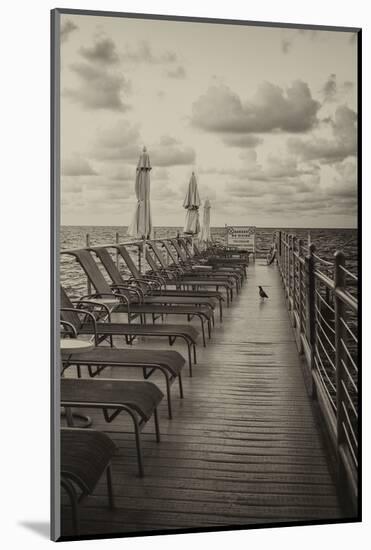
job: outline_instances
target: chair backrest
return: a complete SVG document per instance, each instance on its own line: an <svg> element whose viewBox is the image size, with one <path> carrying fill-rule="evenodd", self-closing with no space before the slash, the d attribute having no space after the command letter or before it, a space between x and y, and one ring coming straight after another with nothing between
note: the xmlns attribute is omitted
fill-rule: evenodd
<svg viewBox="0 0 371 550"><path fill-rule="evenodd" d="M94 288L98 294L112 294L112 290L101 272L97 264L94 260L90 252L84 249L72 252L84 271Z"/></svg>
<svg viewBox="0 0 371 550"><path fill-rule="evenodd" d="M197 243L193 242L193 246L194 254L197 256L201 255L201 251L200 250L196 244ZM188 243L189 245L189 240Z"/></svg>
<svg viewBox="0 0 371 550"><path fill-rule="evenodd" d="M131 274L135 279L139 279L141 278L141 274L130 255L128 251L125 247L124 245L117 245L117 247L116 247L124 261L129 270Z"/></svg>
<svg viewBox="0 0 371 550"><path fill-rule="evenodd" d="M80 316L72 311L65 312L67 311L61 311L60 316L61 320L65 321L71 324L78 330L81 324ZM60 305L61 309L64 308L74 308L73 304L70 300L64 288L61 285L60 290Z"/></svg>
<svg viewBox="0 0 371 550"><path fill-rule="evenodd" d="M159 268L156 263L155 260L148 249L146 251L146 260L152 271L156 273L159 271Z"/></svg>
<svg viewBox="0 0 371 550"><path fill-rule="evenodd" d="M186 256L190 259L194 258L193 257L191 250L189 250L188 246L188 242L184 239L180 238L178 242L179 247L185 252ZM183 249L181 248L182 246L183 248Z"/></svg>
<svg viewBox="0 0 371 550"><path fill-rule="evenodd" d="M171 242L182 262L187 262L187 259L185 255L181 249L177 241L177 239L171 239Z"/></svg>
<svg viewBox="0 0 371 550"><path fill-rule="evenodd" d="M169 255L169 256L174 264L177 265L178 263L176 256L173 251L168 241L163 241L164 246Z"/></svg>
<svg viewBox="0 0 371 550"><path fill-rule="evenodd" d="M163 257L161 250L158 248L157 243L151 241L151 242L148 243L149 245L152 249L155 256L160 264L162 268L166 269L167 267L166 263Z"/></svg>
<svg viewBox="0 0 371 550"><path fill-rule="evenodd" d="M125 282L113 260L108 250L103 247L95 248L93 252L97 255L104 267L112 281L115 285L125 284Z"/></svg>

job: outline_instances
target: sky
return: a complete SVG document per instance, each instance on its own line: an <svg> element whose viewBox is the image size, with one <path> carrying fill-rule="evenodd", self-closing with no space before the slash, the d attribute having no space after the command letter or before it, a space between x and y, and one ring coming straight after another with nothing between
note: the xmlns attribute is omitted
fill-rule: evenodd
<svg viewBox="0 0 371 550"><path fill-rule="evenodd" d="M211 226L254 225L262 227L357 227L357 58L356 33L168 21L159 21L80 15L61 15L61 224L66 225L129 225L136 203L134 188L136 166L141 150L146 146L151 162L151 207L154 226L182 226L186 212L182 205L191 173L196 173L202 203L208 198L211 204Z"/></svg>

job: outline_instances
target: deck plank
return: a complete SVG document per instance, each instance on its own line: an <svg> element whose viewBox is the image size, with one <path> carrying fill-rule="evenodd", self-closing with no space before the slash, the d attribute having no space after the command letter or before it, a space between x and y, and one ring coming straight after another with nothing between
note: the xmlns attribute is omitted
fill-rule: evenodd
<svg viewBox="0 0 371 550"><path fill-rule="evenodd" d="M94 428L105 430L115 441L119 450L113 462L113 474L117 508L113 512L107 508L105 483L100 481L93 496L89 497L81 507L81 534L149 531L237 525L251 525L261 523L341 518L343 513L339 505L335 484L313 406L308 396L277 270L258 261L248 267L248 280L241 293L225 311L223 324L216 323L212 338L205 349L198 345L198 361L192 379L184 371L183 380L185 399L179 400L177 386L172 387L174 420L167 419L166 402L160 405L161 444L155 443L153 422L148 423L143 432L143 446L145 477L139 480L137 473L134 438L124 417L107 426L98 412L93 412ZM140 378L140 374L112 368L105 370L103 377ZM135 345L148 348L166 348L163 341L143 340ZM70 535L69 511L64 508L63 532ZM257 285L262 285L270 297L264 302L260 301ZM164 388L161 375L150 378ZM185 352L181 343L176 343L174 349ZM169 316L169 322L182 322Z"/></svg>

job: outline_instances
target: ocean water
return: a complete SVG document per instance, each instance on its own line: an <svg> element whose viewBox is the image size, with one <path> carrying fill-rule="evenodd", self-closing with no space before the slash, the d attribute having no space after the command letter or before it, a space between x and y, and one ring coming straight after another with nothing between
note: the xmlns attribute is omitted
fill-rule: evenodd
<svg viewBox="0 0 371 550"><path fill-rule="evenodd" d="M357 274L357 229L338 229L268 228L257 228L256 241L257 250L264 254L268 251L272 243L274 231L278 229L294 234L303 240L306 246L309 232L311 241L316 247L316 253L325 260L332 262L335 252L340 249L344 251L347 260L347 268L353 273ZM62 226L60 234L60 249L83 248L87 243L86 237L88 233L91 246L113 243L116 239L117 232L120 240L128 240L126 227L104 226ZM86 278L81 269L73 257L62 255L60 272L61 282L69 294L76 296L86 293ZM164 238L175 237L177 233L182 231L182 227L158 227L154 229L154 238ZM225 227L220 227L211 228L212 238L221 243L225 242ZM136 251L133 247L132 252L135 261L137 258Z"/></svg>

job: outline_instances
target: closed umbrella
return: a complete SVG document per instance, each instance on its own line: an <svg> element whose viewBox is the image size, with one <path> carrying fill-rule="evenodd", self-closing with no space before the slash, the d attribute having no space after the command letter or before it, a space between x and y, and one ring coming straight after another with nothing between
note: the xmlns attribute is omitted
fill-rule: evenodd
<svg viewBox="0 0 371 550"><path fill-rule="evenodd" d="M200 197L198 191L196 178L194 172L192 172L186 195L183 203L183 207L187 210L185 221L184 229L184 233L192 235L198 234L200 230L199 215L199 209L201 202Z"/></svg>
<svg viewBox="0 0 371 550"><path fill-rule="evenodd" d="M200 241L203 242L207 243L211 241L210 220L210 213L211 207L209 199L206 199L204 204L203 215L203 223L200 235Z"/></svg>
<svg viewBox="0 0 371 550"><path fill-rule="evenodd" d="M150 172L151 168L149 156L145 146L139 158L139 159L136 171L135 190L137 201L136 208L132 222L128 229L128 233L130 236L143 239L143 254L145 259L146 247L146 239L150 236L152 229L152 224L150 206Z"/></svg>

